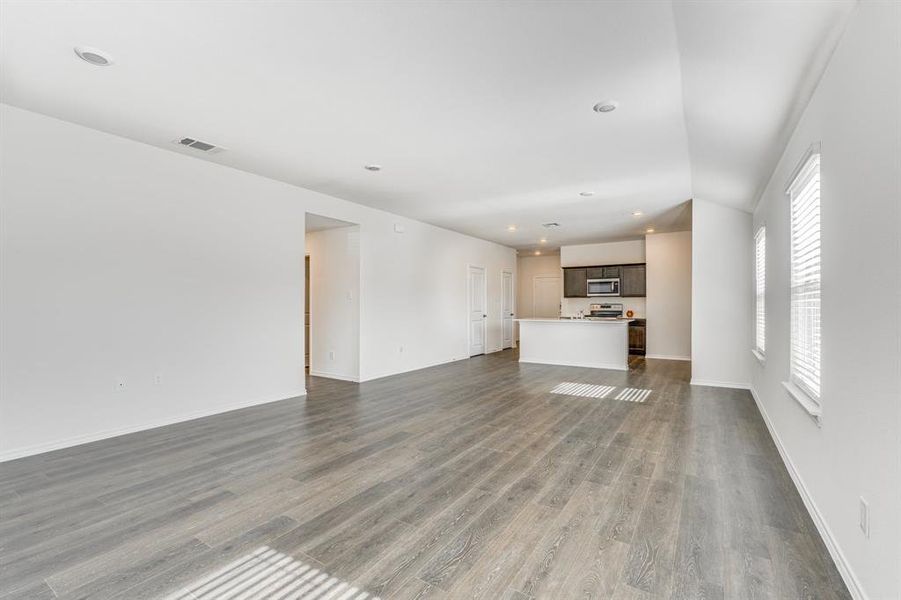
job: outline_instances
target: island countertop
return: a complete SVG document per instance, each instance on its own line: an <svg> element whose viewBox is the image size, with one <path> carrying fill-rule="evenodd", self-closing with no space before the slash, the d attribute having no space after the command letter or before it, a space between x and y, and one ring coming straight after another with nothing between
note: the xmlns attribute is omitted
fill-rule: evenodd
<svg viewBox="0 0 901 600"><path fill-rule="evenodd" d="M635 320L634 318L617 318L613 317L609 318L599 318L599 317L579 319L575 318L524 318L514 319L518 322L540 322L563 323L604 323L609 324L624 323L628 323Z"/></svg>
<svg viewBox="0 0 901 600"><path fill-rule="evenodd" d="M608 369L628 370L628 338L630 318L607 318L583 319L549 318L519 318L519 362L536 363Z"/></svg>

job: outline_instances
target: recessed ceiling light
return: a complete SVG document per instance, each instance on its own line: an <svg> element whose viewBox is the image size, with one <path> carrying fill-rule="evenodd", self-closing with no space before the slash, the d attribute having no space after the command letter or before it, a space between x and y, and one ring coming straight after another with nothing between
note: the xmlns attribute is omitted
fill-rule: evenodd
<svg viewBox="0 0 901 600"><path fill-rule="evenodd" d="M584 192L580 192L579 195L585 197L589 197L593 195L595 193L591 191L582 191Z"/></svg>
<svg viewBox="0 0 901 600"><path fill-rule="evenodd" d="M618 106L618 102L614 100L604 100L594 105L593 110L598 113L608 113L614 111Z"/></svg>
<svg viewBox="0 0 901 600"><path fill-rule="evenodd" d="M534 255L538 256L541 255L541 252L537 250L535 252L534 250Z"/></svg>
<svg viewBox="0 0 901 600"><path fill-rule="evenodd" d="M642 216L644 213L642 211L638 210L632 213L633 216Z"/></svg>
<svg viewBox="0 0 901 600"><path fill-rule="evenodd" d="M78 46L74 48L75 53L83 60L94 66L108 66L113 64L113 59L109 54L101 50L95 48L83 46Z"/></svg>
<svg viewBox="0 0 901 600"><path fill-rule="evenodd" d="M656 230L652 228L648 228L647 230L646 228L646 233L654 233L655 231Z"/></svg>
<svg viewBox="0 0 901 600"><path fill-rule="evenodd" d="M509 225L506 230L512 232L517 230L517 227L514 225Z"/></svg>
<svg viewBox="0 0 901 600"><path fill-rule="evenodd" d="M543 238L538 241L543 244L547 243L547 239Z"/></svg>
<svg viewBox="0 0 901 600"><path fill-rule="evenodd" d="M377 172L381 170L383 168L379 165L373 164L368 164L363 167L365 170L373 172Z"/></svg>

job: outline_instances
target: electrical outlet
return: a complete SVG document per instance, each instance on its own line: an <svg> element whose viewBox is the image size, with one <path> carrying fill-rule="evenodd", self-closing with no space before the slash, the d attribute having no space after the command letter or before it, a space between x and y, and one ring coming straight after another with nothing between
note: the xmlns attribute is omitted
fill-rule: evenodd
<svg viewBox="0 0 901 600"><path fill-rule="evenodd" d="M162 374L158 373L153 376L153 383L156 385L162 385Z"/></svg>
<svg viewBox="0 0 901 600"><path fill-rule="evenodd" d="M333 351L329 351L328 355L330 360L334 360L335 358L335 352Z"/></svg>
<svg viewBox="0 0 901 600"><path fill-rule="evenodd" d="M869 505L863 497L859 497L859 526L866 538L870 538Z"/></svg>

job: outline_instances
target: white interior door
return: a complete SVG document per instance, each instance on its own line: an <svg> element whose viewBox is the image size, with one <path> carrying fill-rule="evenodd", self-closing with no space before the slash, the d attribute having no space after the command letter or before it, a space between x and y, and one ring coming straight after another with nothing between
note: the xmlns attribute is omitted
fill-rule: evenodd
<svg viewBox="0 0 901 600"><path fill-rule="evenodd" d="M533 279L533 317L538 318L554 318L559 317L561 297L560 284L560 278L557 276L535 276Z"/></svg>
<svg viewBox="0 0 901 600"><path fill-rule="evenodd" d="M485 269L481 267L469 266L468 277L469 303L469 356L484 354L486 350L487 302L486 295L486 286Z"/></svg>
<svg viewBox="0 0 901 600"><path fill-rule="evenodd" d="M502 273L502 314L503 348L513 348L513 334L514 300L513 272L504 270Z"/></svg>

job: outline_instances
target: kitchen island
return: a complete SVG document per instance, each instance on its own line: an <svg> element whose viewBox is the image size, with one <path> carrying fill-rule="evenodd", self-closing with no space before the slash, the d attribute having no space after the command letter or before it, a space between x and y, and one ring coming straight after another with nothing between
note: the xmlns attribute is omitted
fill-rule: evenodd
<svg viewBox="0 0 901 600"><path fill-rule="evenodd" d="M519 362L624 370L628 370L628 324L633 319L623 318L593 319L537 318L519 319Z"/></svg>

